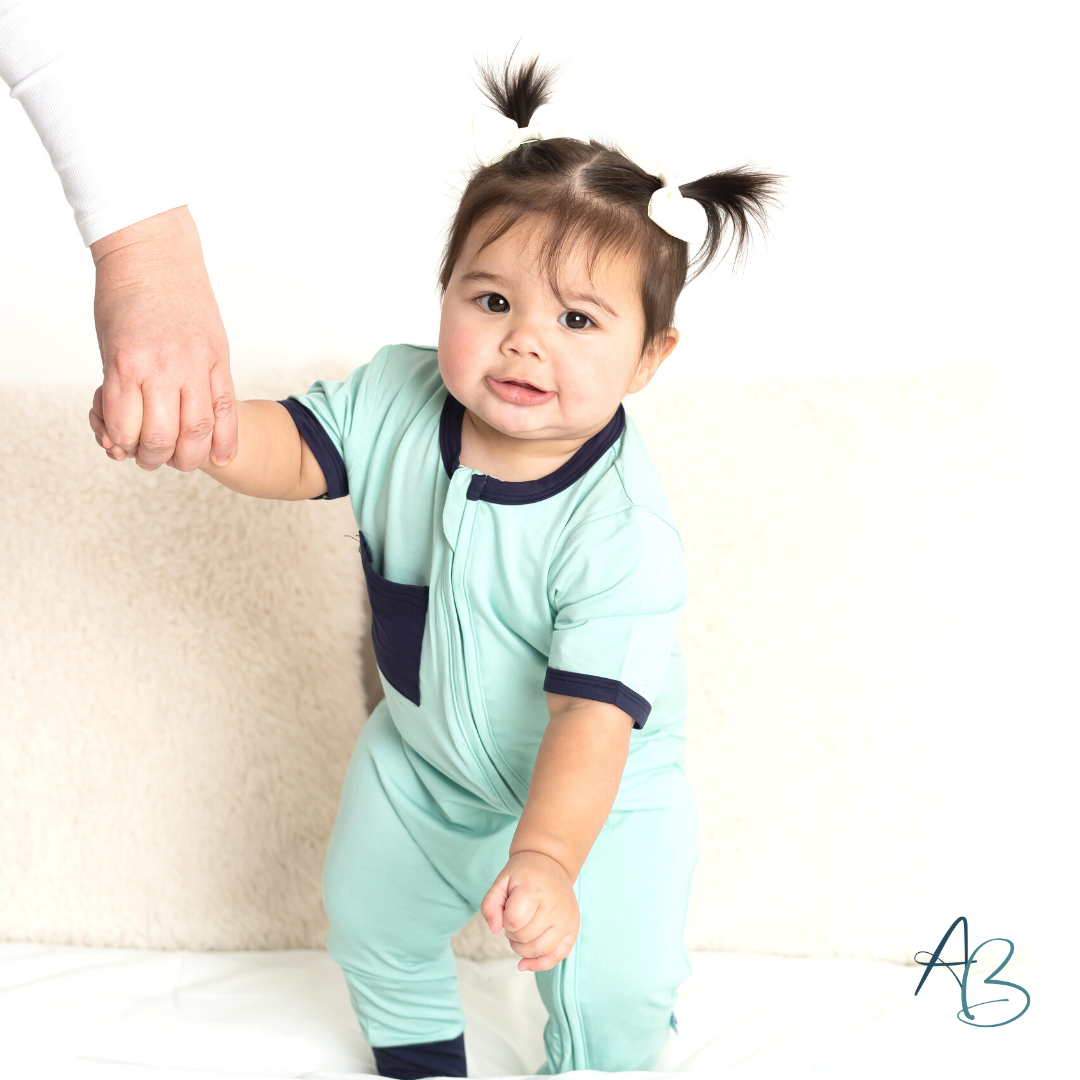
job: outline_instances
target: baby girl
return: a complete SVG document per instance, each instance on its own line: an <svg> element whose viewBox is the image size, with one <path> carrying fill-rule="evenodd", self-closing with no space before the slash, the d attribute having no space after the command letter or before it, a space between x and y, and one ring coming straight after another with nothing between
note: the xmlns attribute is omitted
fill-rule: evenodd
<svg viewBox="0 0 1080 1080"><path fill-rule="evenodd" d="M712 261L728 228L742 250L751 218L761 221L777 178L739 168L676 187L639 153L529 127L535 109L546 102L553 75L535 60L482 74L487 97L511 124L504 140L473 172L451 225L440 272L443 301L438 348L389 345L342 383L322 381L287 400L239 403L239 452L227 466L203 465L204 471L236 492L271 499L351 498L372 614L372 636L385 696L362 728L348 771L323 876L331 955L343 970L357 1018L384 1077L466 1076L464 1026L450 939L479 909L493 934L501 931L536 980L547 1011L545 1072L652 1069L667 1036L678 989L690 970L682 933L697 852L695 800L684 769L686 674L675 631L686 593L683 547L651 460L621 400L646 386L678 343L673 308L689 274ZM97 407L90 418L101 446L111 448Z"/></svg>

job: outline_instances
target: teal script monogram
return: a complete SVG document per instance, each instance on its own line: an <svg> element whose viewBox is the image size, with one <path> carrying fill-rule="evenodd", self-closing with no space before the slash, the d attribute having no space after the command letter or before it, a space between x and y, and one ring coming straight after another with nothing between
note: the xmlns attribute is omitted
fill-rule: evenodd
<svg viewBox="0 0 1080 1080"><path fill-rule="evenodd" d="M1008 938L989 938L969 954L968 943L968 923L966 917L961 916L955 920L940 942L928 961L919 961L919 955L926 955L925 951L916 952L914 959L916 963L925 964L926 968L915 992L916 996L934 967L943 966L956 978L956 974L952 969L962 963L964 969L962 978L957 980L960 986L962 1007L956 1018L972 1026L987 1027L1002 1026L1019 1018L1030 1007L1030 996L1024 988L1014 983L995 978L1006 967L1014 952L1014 945ZM994 941L1003 941L1010 947L1007 956L991 974L983 980L983 985L1011 987L1024 995L1026 1002L1023 1008L1010 1018L994 1023L981 1023L976 1019L972 1010L988 1005L1009 1002L1009 997L997 998L968 1005L968 980L970 969L982 947ZM956 927L963 923L964 961L947 962L940 960L940 954Z"/></svg>

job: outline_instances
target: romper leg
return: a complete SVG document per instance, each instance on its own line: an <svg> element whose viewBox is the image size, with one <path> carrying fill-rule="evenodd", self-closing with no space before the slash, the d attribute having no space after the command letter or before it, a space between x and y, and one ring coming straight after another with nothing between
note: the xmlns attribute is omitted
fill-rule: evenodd
<svg viewBox="0 0 1080 1080"><path fill-rule="evenodd" d="M362 730L350 764L325 865L323 883L324 903L329 919L329 953L344 971L352 1003L365 1039L371 1047L398 1050L431 1051L423 1061L401 1062L396 1055L384 1054L387 1076L465 1075L462 1043L459 1073L446 1072L465 1025L449 938L473 916L473 906L438 872L417 841L417 834L428 840L440 821L425 813L423 801L416 798L419 785L384 703L373 712ZM434 1072L422 1071L428 1063Z"/></svg>
<svg viewBox="0 0 1080 1080"><path fill-rule="evenodd" d="M681 767L671 767L649 779L656 797L648 807L612 811L575 883L581 918L579 936L569 956L550 970L535 975L549 1018L544 1034L548 1069L552 1074L579 1069L610 1071L652 1070L668 1035L678 989L691 970L683 938L691 879L697 859L697 811L693 792Z"/></svg>

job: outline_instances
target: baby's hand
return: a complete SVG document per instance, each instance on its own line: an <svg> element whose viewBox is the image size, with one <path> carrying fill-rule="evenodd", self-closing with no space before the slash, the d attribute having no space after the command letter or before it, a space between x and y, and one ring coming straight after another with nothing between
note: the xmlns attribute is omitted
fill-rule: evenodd
<svg viewBox="0 0 1080 1080"><path fill-rule="evenodd" d="M512 856L483 899L480 910L493 934L505 929L507 939L514 951L524 958L518 965L519 972L548 970L569 954L578 934L580 918L578 906L572 883L566 871L558 861L539 852L523 851Z"/></svg>

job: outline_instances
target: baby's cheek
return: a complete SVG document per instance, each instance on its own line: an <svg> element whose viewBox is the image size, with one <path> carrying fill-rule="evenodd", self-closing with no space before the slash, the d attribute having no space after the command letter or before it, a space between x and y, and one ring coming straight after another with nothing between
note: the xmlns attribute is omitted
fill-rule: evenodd
<svg viewBox="0 0 1080 1080"><path fill-rule="evenodd" d="M560 373L559 382L560 406L570 427L579 430L589 429L614 414L621 399L618 383L600 371L579 371Z"/></svg>
<svg viewBox="0 0 1080 1080"><path fill-rule="evenodd" d="M482 375L482 335L462 327L444 328L440 335L438 355L440 371L444 381L453 394L456 389L464 389Z"/></svg>

